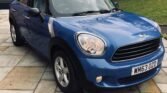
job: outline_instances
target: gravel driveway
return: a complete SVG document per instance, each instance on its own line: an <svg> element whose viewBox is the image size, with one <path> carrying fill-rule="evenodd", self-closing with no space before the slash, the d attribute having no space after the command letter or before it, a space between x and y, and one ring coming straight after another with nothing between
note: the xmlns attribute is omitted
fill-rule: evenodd
<svg viewBox="0 0 167 93"><path fill-rule="evenodd" d="M57 86L56 85L51 69L47 62L45 61L35 53L29 48L25 46L26 47L17 47L13 46L10 36L9 30L8 15L8 11L6 10L0 10L0 93L61 93ZM158 75L153 79L146 82L137 86L121 89L117 90L113 90L112 93L163 93L167 93L167 57L166 54L163 63L162 69ZM166 47L167 49L167 41L163 40ZM110 93L112 92L104 92L106 93Z"/></svg>

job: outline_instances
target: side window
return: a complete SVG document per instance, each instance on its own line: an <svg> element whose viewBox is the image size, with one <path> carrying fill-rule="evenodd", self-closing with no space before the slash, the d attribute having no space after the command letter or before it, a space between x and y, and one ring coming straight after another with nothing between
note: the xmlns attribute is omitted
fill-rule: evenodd
<svg viewBox="0 0 167 93"><path fill-rule="evenodd" d="M47 11L47 4L46 0L34 0L33 7L38 8L41 12L46 13Z"/></svg>

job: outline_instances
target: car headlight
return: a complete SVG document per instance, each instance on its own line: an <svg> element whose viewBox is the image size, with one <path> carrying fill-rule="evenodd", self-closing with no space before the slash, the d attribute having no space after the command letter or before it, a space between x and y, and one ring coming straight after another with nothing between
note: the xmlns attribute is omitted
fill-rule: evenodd
<svg viewBox="0 0 167 93"><path fill-rule="evenodd" d="M92 34L86 33L81 33L77 35L77 40L79 45L84 53L89 54L87 55L99 56L103 54L105 49L105 44L104 40L97 36Z"/></svg>

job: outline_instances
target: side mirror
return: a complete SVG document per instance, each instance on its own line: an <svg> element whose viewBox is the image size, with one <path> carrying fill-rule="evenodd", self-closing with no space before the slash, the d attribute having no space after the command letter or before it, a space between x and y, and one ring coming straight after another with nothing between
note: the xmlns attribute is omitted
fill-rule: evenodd
<svg viewBox="0 0 167 93"><path fill-rule="evenodd" d="M40 17L40 18L43 23L44 19L44 16L38 8L32 8L28 11L28 15L32 17Z"/></svg>
<svg viewBox="0 0 167 93"><path fill-rule="evenodd" d="M28 10L28 15L33 16L39 16L41 12L40 11L38 8L30 8L32 9Z"/></svg>
<svg viewBox="0 0 167 93"><path fill-rule="evenodd" d="M119 9L119 3L118 2L114 2L115 8L118 9Z"/></svg>

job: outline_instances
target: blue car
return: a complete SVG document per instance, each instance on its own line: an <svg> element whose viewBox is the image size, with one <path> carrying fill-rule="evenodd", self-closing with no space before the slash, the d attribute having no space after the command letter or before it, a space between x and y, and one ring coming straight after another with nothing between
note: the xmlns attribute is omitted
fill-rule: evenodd
<svg viewBox="0 0 167 93"><path fill-rule="evenodd" d="M52 64L56 82L58 86L63 92L67 93L82 93L81 90L85 89L89 90L94 89L110 89L121 88L135 85L143 82L152 78L160 71L163 57L164 55L164 47L161 38L161 30L159 25L155 22L147 18L131 13L119 9L119 5L111 0L14 0L10 5L10 13L9 17L11 37L14 45L19 46L26 44L30 45L33 49L49 60Z"/></svg>

